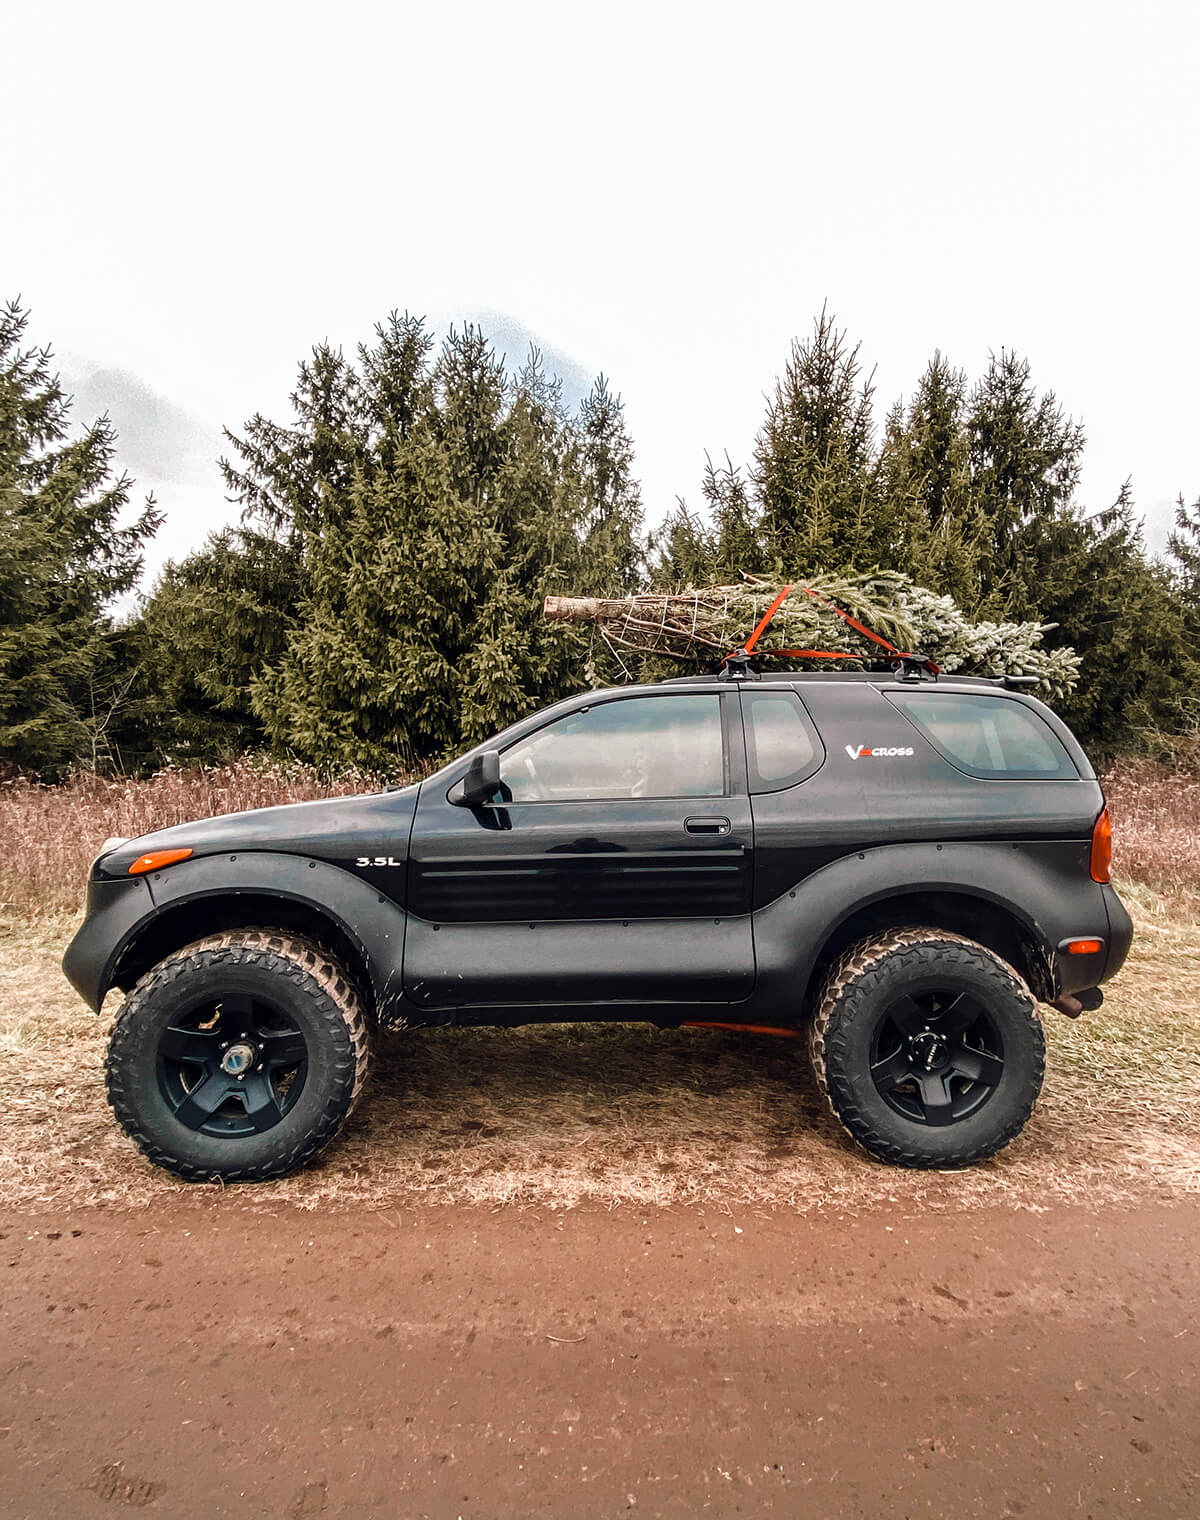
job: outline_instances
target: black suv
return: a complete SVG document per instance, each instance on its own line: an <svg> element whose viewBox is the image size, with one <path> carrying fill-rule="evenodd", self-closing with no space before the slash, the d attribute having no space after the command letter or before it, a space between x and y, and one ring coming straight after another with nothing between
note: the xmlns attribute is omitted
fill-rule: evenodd
<svg viewBox="0 0 1200 1520"><path fill-rule="evenodd" d="M1110 823L1092 767L1062 721L1012 681L942 678L904 668L897 674L723 675L579 694L515 725L418 784L399 790L222 816L107 845L90 870L86 920L65 955L65 974L95 1010L113 986L126 991L107 1057L108 1096L122 1125L152 1159L186 1179L264 1180L303 1164L337 1133L365 1081L372 1028L604 1019L809 1029L815 1071L836 1117L873 1156L912 1167L962 1165L990 1156L1020 1132L1040 1091L1045 1059L1038 1000L1074 1016L1101 1003L1100 983L1120 969L1131 943L1131 922L1109 881Z"/></svg>

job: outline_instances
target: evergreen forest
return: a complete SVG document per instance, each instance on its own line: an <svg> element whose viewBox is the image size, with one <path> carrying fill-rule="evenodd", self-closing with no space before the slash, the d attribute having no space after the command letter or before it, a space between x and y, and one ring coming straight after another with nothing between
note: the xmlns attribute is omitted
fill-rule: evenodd
<svg viewBox="0 0 1200 1520"><path fill-rule="evenodd" d="M514 373L478 327L458 327L439 339L420 318L392 313L351 356L322 343L298 364L288 417L255 416L228 432L221 462L231 523L146 585L142 560L163 513L151 498L136 506L111 420L75 417L48 350L28 342L29 312L10 302L0 319L0 768L53 781L80 770L133 774L264 751L333 773L353 768L383 778L436 762L559 696L624 675L595 629L541 617L546 594L607 596L736 582L749 573L777 582L887 570L952 599L970 620L1042 622L1046 647L1072 646L1081 658L1078 683L1055 704L1098 761L1131 751L1172 756L1200 730L1200 499L1181 493L1165 556L1148 554L1130 482L1102 504L1078 500L1085 433L1017 353L1000 348L976 377L935 351L911 395L883 405L853 339L825 312L782 354L750 459L709 456L698 491L648 528L631 434L619 394L603 375L573 408L535 350Z"/></svg>

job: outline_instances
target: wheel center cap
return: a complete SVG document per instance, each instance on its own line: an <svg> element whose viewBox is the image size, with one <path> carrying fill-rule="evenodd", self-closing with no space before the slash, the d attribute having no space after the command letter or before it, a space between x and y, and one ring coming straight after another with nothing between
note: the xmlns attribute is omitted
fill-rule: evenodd
<svg viewBox="0 0 1200 1520"><path fill-rule="evenodd" d="M221 1068L227 1074L237 1076L249 1071L255 1063L257 1054L253 1046L247 1043L239 1042L230 1046L224 1053L221 1060Z"/></svg>
<svg viewBox="0 0 1200 1520"><path fill-rule="evenodd" d="M910 1039L910 1049L914 1062L931 1071L945 1060L947 1052L947 1042L944 1036L932 1030L925 1029Z"/></svg>

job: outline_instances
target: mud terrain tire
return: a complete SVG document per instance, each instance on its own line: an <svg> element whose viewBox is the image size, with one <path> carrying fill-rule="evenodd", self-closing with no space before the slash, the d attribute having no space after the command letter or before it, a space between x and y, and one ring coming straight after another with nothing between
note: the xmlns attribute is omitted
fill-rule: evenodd
<svg viewBox="0 0 1200 1520"><path fill-rule="evenodd" d="M1044 1036L1035 1000L1021 977L994 952L962 936L929 927L897 930L851 946L832 968L820 998L810 1033L810 1050L818 1082L836 1118L862 1147L880 1160L913 1168L963 1167L994 1155L1021 1132L1039 1095L1044 1071Z"/></svg>
<svg viewBox="0 0 1200 1520"><path fill-rule="evenodd" d="M231 931L204 938L168 956L142 978L120 1011L111 1037L106 1068L107 1096L120 1124L151 1160L185 1180L259 1181L280 1177L304 1165L336 1135L358 1099L370 1067L370 1042L366 1011L354 979L340 962L315 943L290 932L259 929Z"/></svg>

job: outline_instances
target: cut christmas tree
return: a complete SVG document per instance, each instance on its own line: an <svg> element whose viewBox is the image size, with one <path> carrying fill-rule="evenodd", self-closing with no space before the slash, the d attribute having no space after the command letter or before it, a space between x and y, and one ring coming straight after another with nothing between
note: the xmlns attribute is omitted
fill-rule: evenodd
<svg viewBox="0 0 1200 1520"><path fill-rule="evenodd" d="M825 576L795 583L780 603L754 650L754 660L811 668L870 666L919 651L944 672L990 676L1033 675L1047 696L1060 697L1073 689L1081 660L1070 648L1045 649L1042 637L1055 625L1032 622L971 622L950 597L937 594L894 572L874 572L862 575ZM618 599L548 595L544 608L546 618L593 625L618 658L623 651L708 667L741 649L785 588L749 576L743 584L696 588L670 593L649 592ZM783 650L812 651L802 662ZM890 646L871 640L871 631Z"/></svg>

